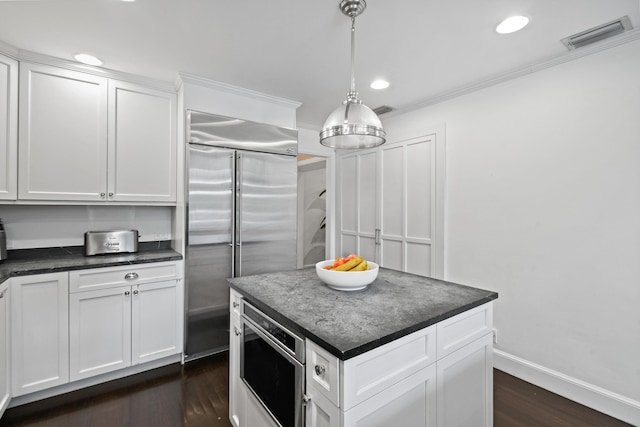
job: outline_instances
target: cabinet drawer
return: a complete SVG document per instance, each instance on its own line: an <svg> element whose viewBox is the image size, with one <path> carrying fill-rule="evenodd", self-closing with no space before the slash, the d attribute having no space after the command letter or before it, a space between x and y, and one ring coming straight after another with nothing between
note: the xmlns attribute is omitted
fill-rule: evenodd
<svg viewBox="0 0 640 427"><path fill-rule="evenodd" d="M492 311L493 303L487 303L445 320L437 324L437 337L438 359L450 354L488 333L492 333Z"/></svg>
<svg viewBox="0 0 640 427"><path fill-rule="evenodd" d="M306 381L307 385L312 384L317 392L321 394L329 400L333 405L339 406L339 380L340 376L339 371L339 359L311 341L306 339Z"/></svg>
<svg viewBox="0 0 640 427"><path fill-rule="evenodd" d="M153 281L174 279L181 278L180 262L162 262L158 263L139 264L123 266L71 271L69 275L71 293L97 289L103 289L128 285L135 285Z"/></svg>
<svg viewBox="0 0 640 427"><path fill-rule="evenodd" d="M350 359L346 360L343 365L343 393L341 406L344 411L348 410L426 367L436 362L436 327L433 325Z"/></svg>

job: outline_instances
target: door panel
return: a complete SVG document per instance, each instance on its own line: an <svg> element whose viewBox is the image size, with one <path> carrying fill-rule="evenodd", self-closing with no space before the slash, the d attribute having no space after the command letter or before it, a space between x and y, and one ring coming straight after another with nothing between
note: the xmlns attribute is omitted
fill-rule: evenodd
<svg viewBox="0 0 640 427"><path fill-rule="evenodd" d="M403 169L403 147L399 146L391 149L383 150L381 159L382 165L382 195L381 199L382 217L382 230L385 235L402 236L403 232L404 198L404 185L403 180L404 176L401 172Z"/></svg>
<svg viewBox="0 0 640 427"><path fill-rule="evenodd" d="M431 173L433 140L427 140L423 142L407 145L406 168L407 195L406 204L407 209L406 222L406 233L407 237L429 239L431 238L432 217L431 213L433 200L432 183Z"/></svg>
<svg viewBox="0 0 640 427"><path fill-rule="evenodd" d="M227 334L229 293L227 279L232 277L232 259L233 189L233 178L234 151L225 149L190 144L188 154L188 237L186 274L187 294L187 334L185 355L189 356L226 348L228 344Z"/></svg>
<svg viewBox="0 0 640 427"><path fill-rule="evenodd" d="M376 202L377 198L376 191L377 152L371 152L359 155L358 168L358 183L357 187L358 191L359 206L358 213L358 232L373 236L377 227L376 218Z"/></svg>
<svg viewBox="0 0 640 427"><path fill-rule="evenodd" d="M238 192L237 196L236 257L236 267L235 276L242 276L260 273L296 269L297 243L297 165L295 157L275 154L247 152L238 152L237 185Z"/></svg>

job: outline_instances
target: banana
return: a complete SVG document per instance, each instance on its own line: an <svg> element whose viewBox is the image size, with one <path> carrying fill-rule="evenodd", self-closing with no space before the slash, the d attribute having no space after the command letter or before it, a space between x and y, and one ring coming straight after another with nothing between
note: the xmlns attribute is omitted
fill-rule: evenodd
<svg viewBox="0 0 640 427"><path fill-rule="evenodd" d="M349 271L351 272L362 271L368 270L368 265L367 261L363 259L361 263L360 263Z"/></svg>
<svg viewBox="0 0 640 427"><path fill-rule="evenodd" d="M363 261L363 257L357 256L356 257L349 261L333 269L332 271L348 271L359 264Z"/></svg>

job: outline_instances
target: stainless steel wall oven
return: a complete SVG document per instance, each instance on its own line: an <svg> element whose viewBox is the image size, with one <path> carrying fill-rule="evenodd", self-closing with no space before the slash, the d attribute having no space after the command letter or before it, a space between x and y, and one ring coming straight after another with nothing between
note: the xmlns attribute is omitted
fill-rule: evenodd
<svg viewBox="0 0 640 427"><path fill-rule="evenodd" d="M240 375L246 385L275 421L282 427L304 427L304 413L303 398L305 390L305 348L304 339L281 325L247 302L243 301L241 318L242 334L240 353Z"/></svg>

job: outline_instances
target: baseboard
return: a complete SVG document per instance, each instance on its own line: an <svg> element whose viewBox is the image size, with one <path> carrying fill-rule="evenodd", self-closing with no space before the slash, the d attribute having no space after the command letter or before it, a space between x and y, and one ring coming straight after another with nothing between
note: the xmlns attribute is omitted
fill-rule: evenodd
<svg viewBox="0 0 640 427"><path fill-rule="evenodd" d="M516 377L569 399L635 426L640 426L640 402L550 369L510 354L500 350L494 349L494 367Z"/></svg>

